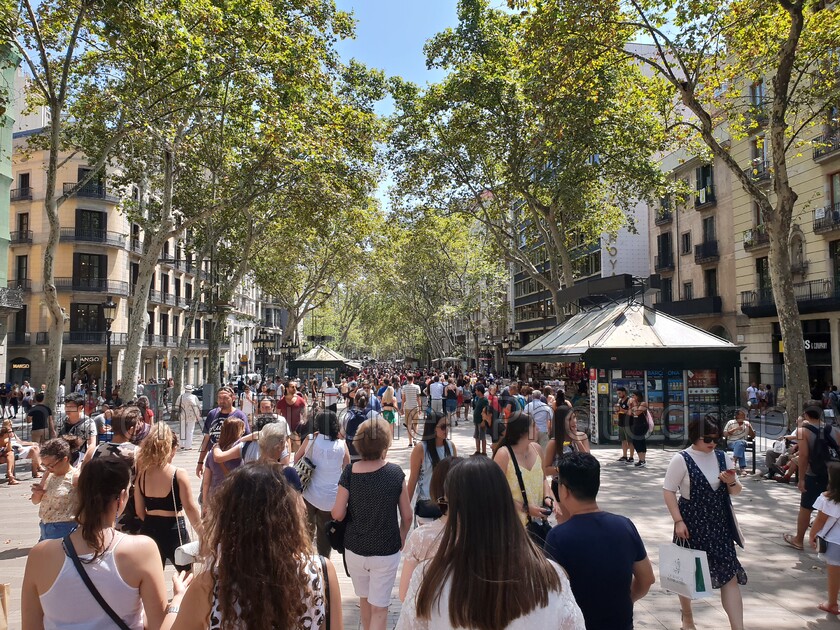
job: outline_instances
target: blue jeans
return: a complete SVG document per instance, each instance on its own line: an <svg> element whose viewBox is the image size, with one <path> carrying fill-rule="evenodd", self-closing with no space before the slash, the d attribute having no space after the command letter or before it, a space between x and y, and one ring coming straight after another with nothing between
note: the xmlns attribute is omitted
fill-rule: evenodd
<svg viewBox="0 0 840 630"><path fill-rule="evenodd" d="M48 523L40 522L39 526L41 534L38 542L49 539L62 539L67 535L73 532L77 528L77 524L74 520L67 522L58 522Z"/></svg>
<svg viewBox="0 0 840 630"><path fill-rule="evenodd" d="M738 460L740 469L745 469L747 464L745 454L747 444L745 440L737 440L731 443L731 444L734 457Z"/></svg>

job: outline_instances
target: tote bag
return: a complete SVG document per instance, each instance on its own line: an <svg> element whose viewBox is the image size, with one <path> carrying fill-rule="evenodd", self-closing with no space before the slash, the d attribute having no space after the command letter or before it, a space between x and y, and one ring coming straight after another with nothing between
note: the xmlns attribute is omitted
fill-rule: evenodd
<svg viewBox="0 0 840 630"><path fill-rule="evenodd" d="M687 597L693 600L707 598L712 595L712 585L706 552L671 543L666 545L660 545L659 554L660 584L663 590Z"/></svg>

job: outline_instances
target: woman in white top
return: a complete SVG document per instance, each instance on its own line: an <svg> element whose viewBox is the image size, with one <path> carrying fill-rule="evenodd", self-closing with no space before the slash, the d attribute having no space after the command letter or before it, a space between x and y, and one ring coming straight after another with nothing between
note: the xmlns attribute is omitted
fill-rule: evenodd
<svg viewBox="0 0 840 630"><path fill-rule="evenodd" d="M438 551L432 560L421 563L412 576L396 630L435 630L466 628L477 630L585 629L584 619L573 595L568 579L560 566L546 558L531 541L519 521L503 471L488 458L467 458L449 471L445 484L445 494L448 505L448 517ZM493 527L487 527L488 514L492 515Z"/></svg>
<svg viewBox="0 0 840 630"><path fill-rule="evenodd" d="M340 476L345 466L350 463L350 456L344 440L339 439L339 423L337 415L331 411L323 411L315 416L314 427L317 432L306 437L295 455L295 462L306 456L316 465L309 484L303 492L308 523L315 540L318 553L329 558L332 549L326 531L326 524L332 519L331 510L335 503Z"/></svg>
<svg viewBox="0 0 840 630"><path fill-rule="evenodd" d="M400 600L404 602L412 575L418 564L433 557L438 550L447 518L448 507L445 500L444 493L445 480L451 468L462 460L454 457L447 457L439 461L432 474L430 486L430 492L433 499L441 513L441 517L416 528L408 539L402 551L403 561L399 590Z"/></svg>
<svg viewBox="0 0 840 630"><path fill-rule="evenodd" d="M685 546L706 552L713 589L720 589L722 604L733 630L743 630L743 604L739 585L747 584L747 576L737 557L735 543L743 548L743 540L732 510L730 495L739 495L742 487L736 476L734 461L716 448L720 435L719 425L710 417L689 422L688 435L691 446L673 457L668 467L663 485L665 503L674 522L674 543L680 538ZM680 597L683 630L694 630L694 624L690 598Z"/></svg>
<svg viewBox="0 0 840 630"><path fill-rule="evenodd" d="M37 544L28 555L22 589L22 624L24 628L84 628L88 630L111 630L116 626L85 585L63 545L70 545L79 556L83 569L110 608L132 630L145 628L159 629L164 619L166 604L166 591L163 571L155 542L146 536L129 536L116 531L112 525L127 503L130 467L123 459L104 456L93 459L82 468L78 483L79 499L76 514L80 527L63 540L47 540ZM175 592L182 590L181 581L176 579Z"/></svg>

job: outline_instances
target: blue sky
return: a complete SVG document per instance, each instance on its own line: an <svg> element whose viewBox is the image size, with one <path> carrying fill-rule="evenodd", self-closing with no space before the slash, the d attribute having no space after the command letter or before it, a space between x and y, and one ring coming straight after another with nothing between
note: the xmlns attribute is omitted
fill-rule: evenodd
<svg viewBox="0 0 840 630"><path fill-rule="evenodd" d="M356 20L356 39L343 41L337 47L346 61L353 57L371 67L382 69L390 76L397 75L422 85L442 79L442 72L426 70L423 46L427 39L446 28L457 24L456 9L457 0L336 0L337 8L353 13ZM378 112L384 114L391 113L390 103L382 103Z"/></svg>

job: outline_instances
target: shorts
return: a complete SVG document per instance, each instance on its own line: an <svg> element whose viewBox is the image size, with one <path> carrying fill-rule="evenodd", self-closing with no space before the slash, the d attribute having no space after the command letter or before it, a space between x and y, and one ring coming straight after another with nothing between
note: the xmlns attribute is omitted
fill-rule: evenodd
<svg viewBox="0 0 840 630"><path fill-rule="evenodd" d="M390 424L394 424L395 420L396 412L391 410L387 410L389 411L383 411L382 414L385 420Z"/></svg>
<svg viewBox="0 0 840 630"><path fill-rule="evenodd" d="M454 413L457 409L457 399L445 399L445 408L447 413Z"/></svg>
<svg viewBox="0 0 840 630"><path fill-rule="evenodd" d="M823 560L828 566L840 566L840 544L827 541L827 549L825 553L819 554L819 558Z"/></svg>
<svg viewBox="0 0 840 630"><path fill-rule="evenodd" d="M809 510L813 510L813 505L819 495L826 491L827 487L827 478L820 477L805 474L805 492L801 493L800 507Z"/></svg>
<svg viewBox="0 0 840 630"><path fill-rule="evenodd" d="M394 586L401 557L400 552L387 556L361 556L346 548L345 558L357 598L366 598L370 605L382 608L388 608L390 604L392 591Z"/></svg>
<svg viewBox="0 0 840 630"><path fill-rule="evenodd" d="M486 434L487 436L486 427L483 423L474 424L474 439L486 440Z"/></svg>
<svg viewBox="0 0 840 630"><path fill-rule="evenodd" d="M431 398L430 405L433 411L441 413L443 412L443 399Z"/></svg>
<svg viewBox="0 0 840 630"><path fill-rule="evenodd" d="M69 521L65 522L55 522L47 523L39 522L40 534L39 542L44 540L53 539L61 539L74 531L78 525L75 521Z"/></svg>

